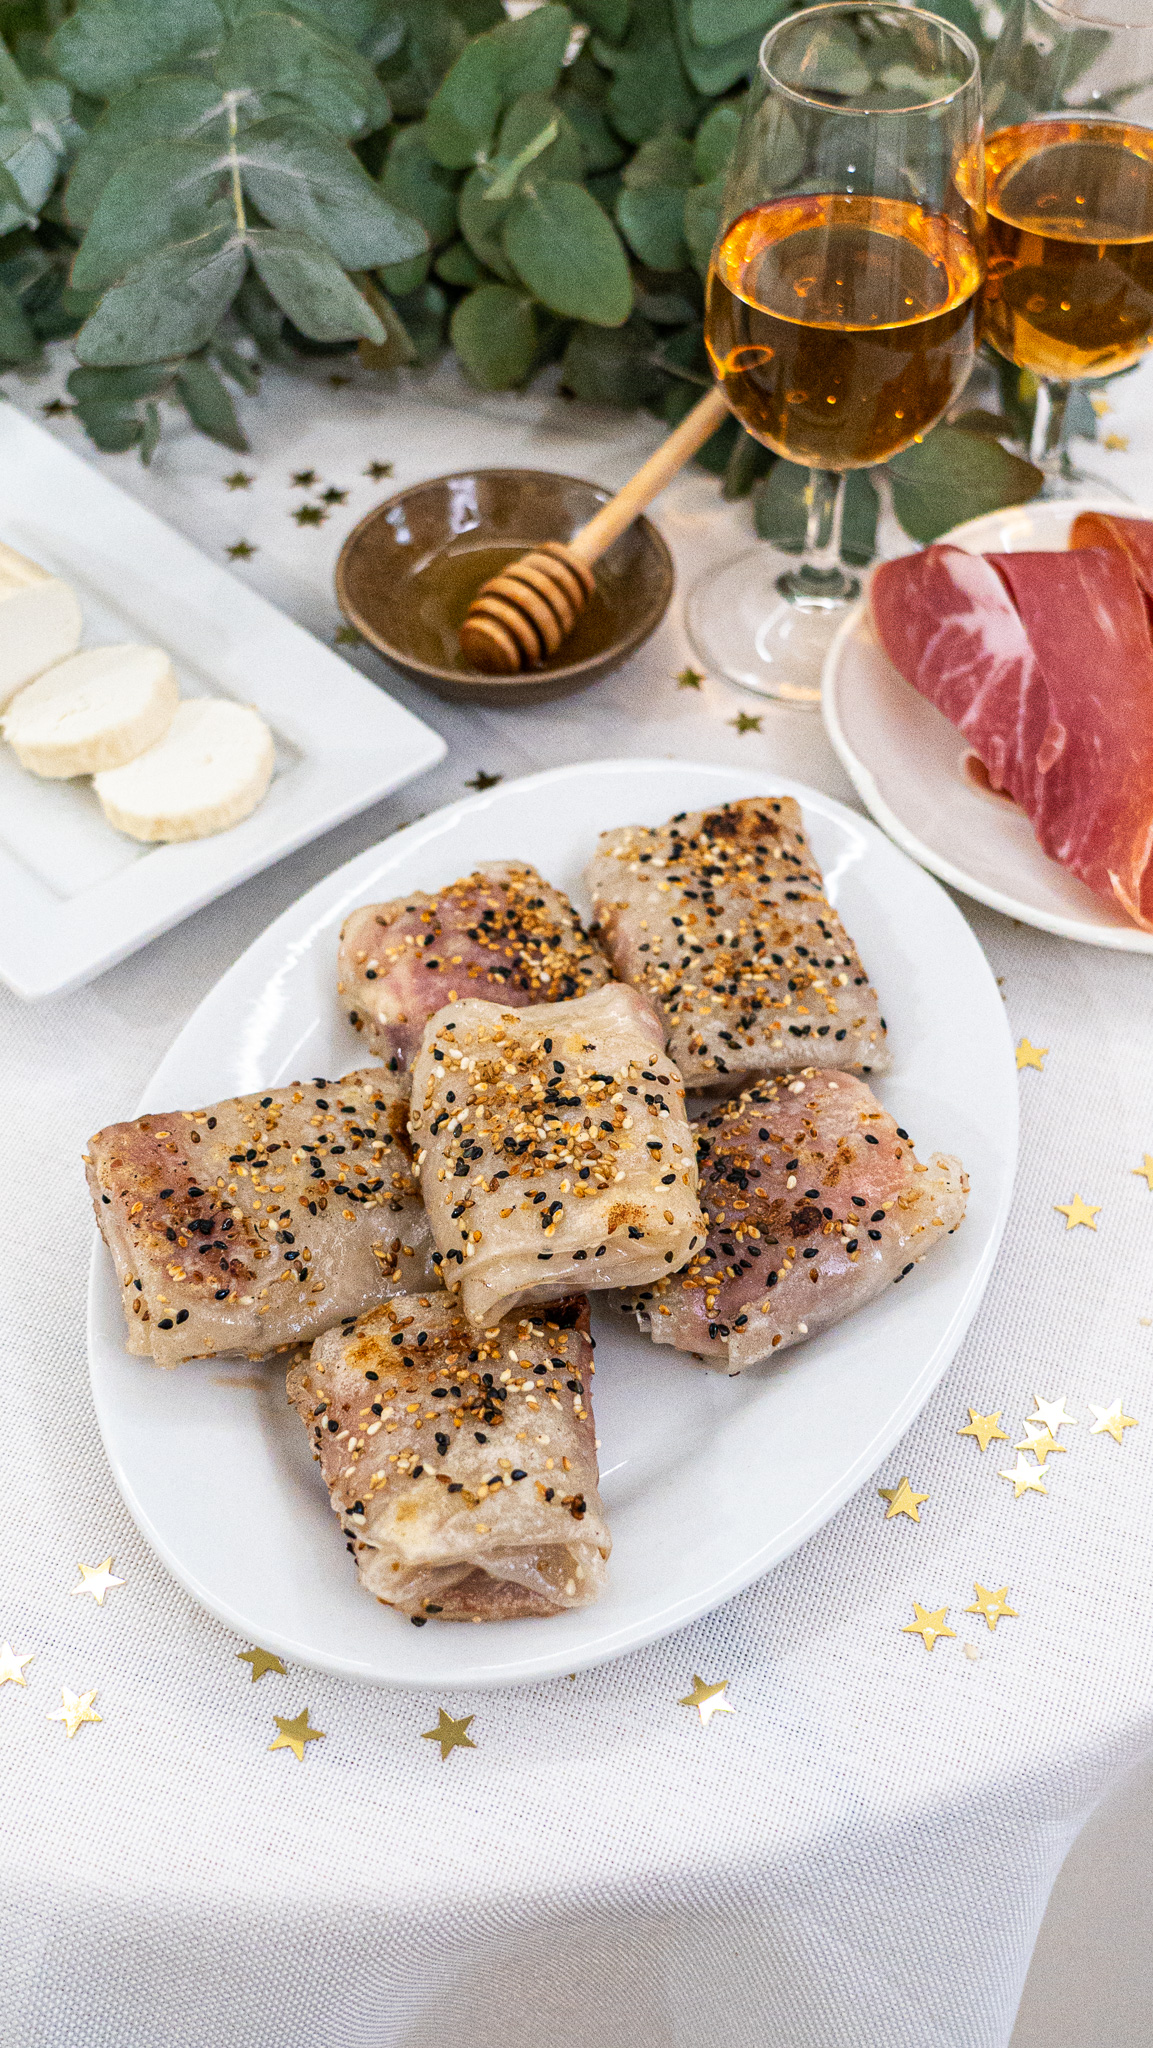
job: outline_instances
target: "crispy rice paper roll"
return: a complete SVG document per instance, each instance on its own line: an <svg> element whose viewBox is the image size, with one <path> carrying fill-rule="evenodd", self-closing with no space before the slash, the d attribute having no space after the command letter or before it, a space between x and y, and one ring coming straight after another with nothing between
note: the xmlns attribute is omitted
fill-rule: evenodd
<svg viewBox="0 0 1153 2048"><path fill-rule="evenodd" d="M491 1620L554 1614L595 1601L603 1585L611 1543L600 1499L590 1384L593 1368L587 1302L583 1296L511 1315L480 1333L469 1327L455 1302L443 1294L396 1297L353 1323L329 1332L289 1374L288 1393L303 1419L365 1589L414 1619Z"/></svg>
<svg viewBox="0 0 1153 2048"><path fill-rule="evenodd" d="M510 1010L473 999L448 1006L431 1021L414 1068L411 1122L418 1172L445 1285L459 1291L466 1316L476 1326L493 1324L520 1303L550 1300L573 1290L639 1286L683 1265L704 1234L697 1196L695 1152L679 1073L662 1049L662 1034L647 1000L632 988L616 984L569 1003Z"/></svg>
<svg viewBox="0 0 1153 2048"><path fill-rule="evenodd" d="M430 1262L433 1247L414 1176L399 1083L376 1067L332 1082L298 1083L188 1111L152 1115L107 1127L91 1140L85 1163L97 1219L120 1280L130 1351L168 1367L188 1358L236 1350L258 1355L315 1335L404 1289L440 1285Z"/></svg>
<svg viewBox="0 0 1153 2048"><path fill-rule="evenodd" d="M888 1066L884 1021L859 956L828 899L794 799L745 799L710 811L681 814L660 828L624 827L603 834L586 874L603 940L617 976L644 991L664 1018L668 1049L690 1090L739 1085L747 1078L809 1064L878 1071Z"/></svg>
<svg viewBox="0 0 1153 2048"><path fill-rule="evenodd" d="M409 1072L428 1019L446 1004L469 995L515 1007L575 998L608 982L611 971L598 945L586 934L568 898L524 862L487 863L433 895L417 892L390 902L365 906L352 912L341 930L337 985L354 1026L365 1033L370 1049L396 1072Z"/></svg>
<svg viewBox="0 0 1153 2048"><path fill-rule="evenodd" d="M701 1200L708 1222L708 1238L682 1274L663 1283L635 1303L639 1320L655 1341L693 1354L733 1374L840 1321L907 1274L964 1218L968 1183L958 1160L935 1153L927 1166L917 1161L910 1137L881 1106L866 1083L844 1072L808 1070L788 1078L761 1082L716 1109L697 1125Z"/></svg>

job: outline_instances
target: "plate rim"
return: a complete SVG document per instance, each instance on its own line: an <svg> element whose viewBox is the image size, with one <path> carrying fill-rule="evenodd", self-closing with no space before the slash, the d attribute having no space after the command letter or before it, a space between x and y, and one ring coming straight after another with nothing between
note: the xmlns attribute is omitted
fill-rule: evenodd
<svg viewBox="0 0 1153 2048"><path fill-rule="evenodd" d="M841 764L872 817L901 850L943 882L976 901L1019 922L1075 942L1123 952L1153 953L1153 935L1133 926L1097 925L1036 907L980 881L935 850L906 825L881 794L873 773L853 748L842 726L837 696L844 651L869 609L868 586L838 627L827 651L822 669L821 706L825 730ZM1118 507L1117 499L1089 498L1040 501L1069 512L1073 518L1081 511L1110 512L1153 519L1153 514L1138 505ZM971 518L938 537L934 545L955 544L1016 510L1025 511L1037 501L1027 501L1019 507L1009 506Z"/></svg>
<svg viewBox="0 0 1153 2048"><path fill-rule="evenodd" d="M1001 1244L1013 1196L1018 1158L1018 1106L1011 1034L1001 1002L988 1014L1001 1020L1009 1116L1004 1181L979 1260L900 1404L839 1475L787 1528L708 1585L584 1645L550 1648L545 1638L530 1656L457 1673L397 1671L384 1675L340 1654L321 1652L263 1624L254 1637L247 1619L213 1588L203 1586L162 1535L139 1498L121 1458L101 1380L97 1323L101 1262L109 1256L94 1225L89 1271L86 1338L91 1392L102 1443L116 1484L138 1529L181 1586L222 1624L243 1640L258 1639L289 1661L357 1682L417 1691L438 1687L482 1690L541 1682L571 1671L592 1668L643 1648L707 1614L783 1562L836 1513L898 1443L947 1370L979 1307ZM734 778L747 772L728 763L620 756L550 768L501 784L502 796L486 791L444 807L404 830L398 860L416 845L433 843L464 816L475 816L526 788L540 789L577 774L713 773ZM324 892L329 915L337 882L378 859L395 833L336 868L275 918L213 985L174 1038L145 1087L135 1114L152 1114L151 1099L170 1059L178 1058L206 1006L224 992L259 947L275 948L279 929L308 919L312 900ZM768 768L749 772L748 779L817 806L847 828L876 837L888 851L908 859L871 821L824 792ZM974 969L995 990L993 971L976 936L956 904L944 896L950 923L972 952ZM489 1630L485 1639L498 1651L498 1638ZM595 1627L596 1607L586 1610Z"/></svg>

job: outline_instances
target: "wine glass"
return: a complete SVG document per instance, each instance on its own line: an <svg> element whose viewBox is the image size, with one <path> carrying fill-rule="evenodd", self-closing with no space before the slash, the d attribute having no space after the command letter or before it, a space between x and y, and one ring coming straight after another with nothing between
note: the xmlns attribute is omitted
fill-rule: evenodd
<svg viewBox="0 0 1153 2048"><path fill-rule="evenodd" d="M801 704L819 701L822 660L840 616L860 590L839 560L846 472L881 462L924 435L959 393L972 367L984 266L984 193L979 63L972 41L943 19L910 6L840 0L789 16L765 36L735 147L707 286L705 335L711 363L730 407L749 432L780 455L810 468L808 533L802 562L762 546L702 580L689 595L685 623L705 666L762 695ZM830 523L822 472L836 472L838 488Z"/></svg>
<svg viewBox="0 0 1153 2048"><path fill-rule="evenodd" d="M1074 383L1127 369L1153 346L1153 0L1087 0L1075 10L1043 0L1014 0L987 70L988 277L983 332L1001 354L1036 377L1039 391L1029 454L1047 471L1046 495L1065 495L1079 479L1066 447L1067 405Z"/></svg>

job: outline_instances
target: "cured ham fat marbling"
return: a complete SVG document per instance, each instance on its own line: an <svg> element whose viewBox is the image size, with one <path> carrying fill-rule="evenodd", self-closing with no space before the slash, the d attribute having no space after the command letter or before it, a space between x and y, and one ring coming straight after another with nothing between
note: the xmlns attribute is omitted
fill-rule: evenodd
<svg viewBox="0 0 1153 2048"><path fill-rule="evenodd" d="M1153 645L1145 603L1128 556L1118 547L977 556L946 544L878 566L872 580L872 611L882 646L902 675L959 727L984 763L994 787L1007 791L1027 813L1042 849L1146 929L1153 929Z"/></svg>

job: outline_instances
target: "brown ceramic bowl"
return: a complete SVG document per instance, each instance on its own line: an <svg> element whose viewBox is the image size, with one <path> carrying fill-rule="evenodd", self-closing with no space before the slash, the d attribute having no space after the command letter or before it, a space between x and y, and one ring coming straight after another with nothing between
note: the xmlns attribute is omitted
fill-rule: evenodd
<svg viewBox="0 0 1153 2048"><path fill-rule="evenodd" d="M457 646L456 631L479 584L544 539L568 540L612 494L584 480L534 469L468 471L413 485L376 507L348 534L335 573L337 599L345 618L391 663L445 698L499 707L541 701L582 689L618 665L648 637L665 613L675 587L672 560L664 540L647 519L638 518L595 565L597 589L553 659L509 678L485 674L469 666Z"/></svg>

